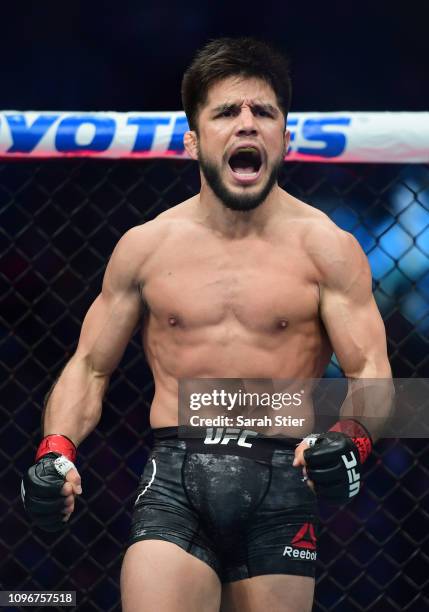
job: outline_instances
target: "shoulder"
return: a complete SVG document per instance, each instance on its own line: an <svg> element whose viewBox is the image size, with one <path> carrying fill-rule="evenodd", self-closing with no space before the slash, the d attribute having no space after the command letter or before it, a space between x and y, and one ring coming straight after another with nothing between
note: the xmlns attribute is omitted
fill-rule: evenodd
<svg viewBox="0 0 429 612"><path fill-rule="evenodd" d="M322 284L344 288L353 284L358 277L367 284L371 285L371 274L367 258L356 238L350 233L341 229L325 214L317 210L315 214L311 214L305 222L306 229L303 235L305 250L318 271Z"/></svg>
<svg viewBox="0 0 429 612"><path fill-rule="evenodd" d="M356 238L350 233L340 228L325 214L318 210L318 215L308 219L306 223L305 244L307 251L313 255L316 259L320 258L322 261L328 257L332 256L346 258L362 250Z"/></svg>
<svg viewBox="0 0 429 612"><path fill-rule="evenodd" d="M323 261L326 257L333 256L347 255L350 249L355 250L360 250L360 245L353 235L348 232L343 230L330 219L327 214L312 206L287 194L286 215L285 214L286 224L294 227L298 234L302 238L302 243L308 255L314 257L315 261Z"/></svg>
<svg viewBox="0 0 429 612"><path fill-rule="evenodd" d="M117 266L122 268L126 268L129 274L136 273L149 258L163 246L168 237L176 233L182 225L187 225L189 216L190 200L178 205L161 213L154 219L133 227L124 233L117 242L111 255L109 264Z"/></svg>
<svg viewBox="0 0 429 612"><path fill-rule="evenodd" d="M115 249L126 251L130 254L148 254L168 236L172 232L187 220L190 201L186 201L173 207L161 213L153 219L142 224L133 227L124 233L117 243Z"/></svg>

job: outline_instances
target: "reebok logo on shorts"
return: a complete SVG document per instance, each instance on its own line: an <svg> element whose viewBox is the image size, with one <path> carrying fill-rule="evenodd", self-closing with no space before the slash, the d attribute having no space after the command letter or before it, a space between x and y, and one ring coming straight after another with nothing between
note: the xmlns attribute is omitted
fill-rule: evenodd
<svg viewBox="0 0 429 612"><path fill-rule="evenodd" d="M314 526L310 523L304 523L293 538L290 545L285 547L282 555L290 558L306 560L316 560L317 556L316 547L316 538L314 530Z"/></svg>

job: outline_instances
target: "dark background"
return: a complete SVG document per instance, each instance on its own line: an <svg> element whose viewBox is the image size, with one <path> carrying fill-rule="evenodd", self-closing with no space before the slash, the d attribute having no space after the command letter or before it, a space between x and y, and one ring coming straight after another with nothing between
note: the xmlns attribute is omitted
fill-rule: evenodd
<svg viewBox="0 0 429 612"><path fill-rule="evenodd" d="M30 110L181 110L180 83L183 71L190 62L197 48L211 38L229 35L254 35L272 42L291 56L294 88L293 111L364 110L427 110L429 103L429 38L428 34L429 4L423 0L400 2L377 0L310 2L221 0L208 2L168 2L149 0L51 2L24 2L19 0L1 5L0 69L1 73L0 109Z"/></svg>
<svg viewBox="0 0 429 612"><path fill-rule="evenodd" d="M119 611L119 573L139 478L149 451L148 409L154 389L136 337L130 344L119 369L113 375L99 427L80 446L77 466L82 475L84 493L65 532L51 535L30 527L19 494L21 476L33 460L40 437L40 415L44 397L75 348L83 315L99 291L106 263L119 236L130 227L151 218L198 191L197 167L189 161L93 160L4 161L0 169L0 589L76 589L81 612ZM265 38L291 54L294 91L292 110L428 110L429 4L424 2L280 2L157 3L136 1L55 3L42 1L0 5L0 110L180 110L180 78L199 46L216 36L250 34ZM342 510L320 507L324 526L320 537L315 612L423 612L429 609L429 468L427 440L380 440L364 468L364 491ZM280 184L296 196L324 210L337 223L357 237L368 256L374 277L374 292L386 326L389 353L395 377L429 376L429 165L285 163ZM331 375L338 376L338 367L331 363Z"/></svg>

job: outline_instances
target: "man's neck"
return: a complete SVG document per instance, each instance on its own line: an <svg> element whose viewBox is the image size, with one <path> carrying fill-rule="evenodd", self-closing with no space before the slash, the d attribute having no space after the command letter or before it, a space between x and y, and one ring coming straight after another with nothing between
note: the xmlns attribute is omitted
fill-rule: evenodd
<svg viewBox="0 0 429 612"><path fill-rule="evenodd" d="M197 207L196 211L198 220L215 232L220 234L227 238L244 238L251 235L261 235L280 207L281 193L282 190L276 184L264 201L255 209L248 211L235 211L228 208L222 203L208 186L203 184L197 202Z"/></svg>

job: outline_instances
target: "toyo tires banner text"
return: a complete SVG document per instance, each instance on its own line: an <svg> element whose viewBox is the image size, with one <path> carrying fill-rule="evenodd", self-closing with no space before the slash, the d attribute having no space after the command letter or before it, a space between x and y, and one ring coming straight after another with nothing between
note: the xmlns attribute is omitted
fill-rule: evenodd
<svg viewBox="0 0 429 612"><path fill-rule="evenodd" d="M0 157L4 159L11 158L34 158L83 157L106 158L187 158L183 143L183 136L188 127L184 112L108 112L2 111L0 115ZM343 111L324 113L289 113L287 126L291 133L291 141L286 161L332 162L422 163L429 162L429 112L350 112Z"/></svg>

